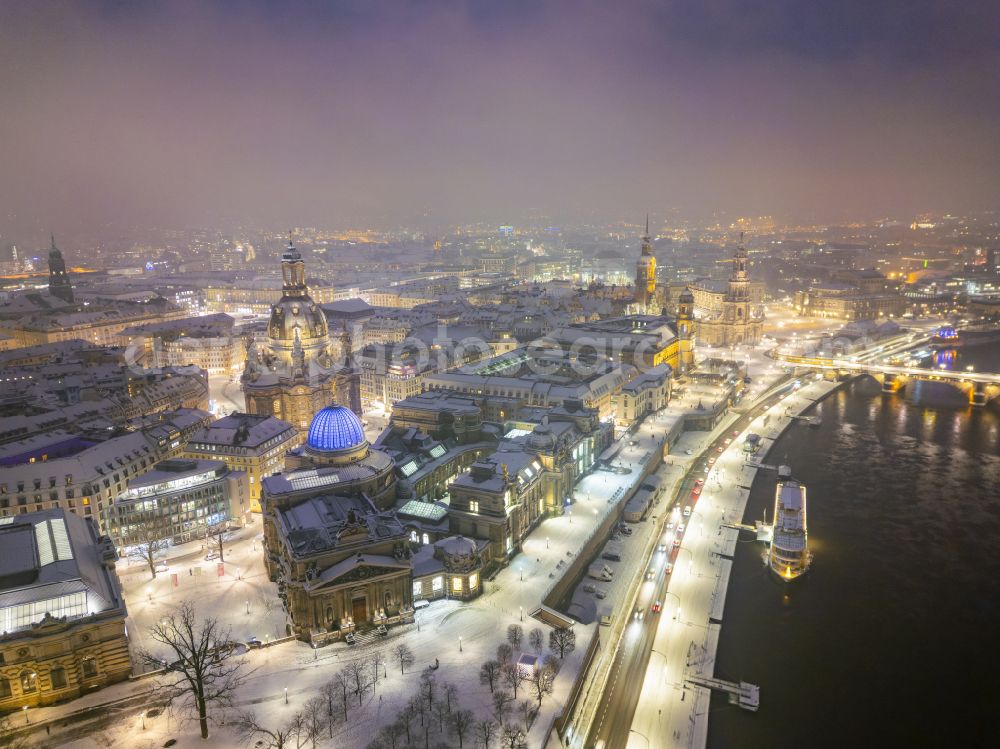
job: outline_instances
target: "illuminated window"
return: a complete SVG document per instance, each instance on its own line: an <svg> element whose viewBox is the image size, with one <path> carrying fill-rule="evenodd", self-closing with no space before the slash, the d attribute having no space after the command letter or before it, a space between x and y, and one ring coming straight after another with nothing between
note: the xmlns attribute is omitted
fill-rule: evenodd
<svg viewBox="0 0 1000 749"><path fill-rule="evenodd" d="M461 593L463 588L463 582L461 577L454 577L452 583L453 592Z"/></svg>
<svg viewBox="0 0 1000 749"><path fill-rule="evenodd" d="M430 543L429 536L427 533L424 533L422 537L422 541L425 545Z"/></svg>
<svg viewBox="0 0 1000 749"><path fill-rule="evenodd" d="M478 514L479 512L479 501L470 501L470 512Z"/></svg>
<svg viewBox="0 0 1000 749"><path fill-rule="evenodd" d="M478 573L472 573L469 577L469 587L471 591L477 590L478 585Z"/></svg>
<svg viewBox="0 0 1000 749"><path fill-rule="evenodd" d="M37 674L33 671L23 671L20 675L21 690L23 694L37 691Z"/></svg>
<svg viewBox="0 0 1000 749"><path fill-rule="evenodd" d="M444 585L442 576L437 576L432 579L432 592L439 592L443 590Z"/></svg>
<svg viewBox="0 0 1000 749"><path fill-rule="evenodd" d="M417 598L422 596L422 581L415 581L413 584L413 597Z"/></svg>

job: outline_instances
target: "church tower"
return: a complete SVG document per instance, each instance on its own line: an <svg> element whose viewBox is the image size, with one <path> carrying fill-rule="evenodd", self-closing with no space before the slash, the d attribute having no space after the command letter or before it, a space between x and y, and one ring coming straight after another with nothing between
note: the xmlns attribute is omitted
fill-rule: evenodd
<svg viewBox="0 0 1000 749"><path fill-rule="evenodd" d="M656 260L652 252L652 248L648 225L648 216L647 214L645 232L642 238L642 245L641 254L636 266L634 302L644 311L654 300L656 289Z"/></svg>
<svg viewBox="0 0 1000 749"><path fill-rule="evenodd" d="M678 362L682 374L689 371L694 365L695 329L693 313L694 307L694 297L690 289L685 288L679 298L677 321L677 335L679 340L678 355Z"/></svg>
<svg viewBox="0 0 1000 749"><path fill-rule="evenodd" d="M74 304L74 298L73 289L65 269L65 262L60 250L56 246L53 234L51 241L51 246L48 259L49 269L49 294L70 304Z"/></svg>

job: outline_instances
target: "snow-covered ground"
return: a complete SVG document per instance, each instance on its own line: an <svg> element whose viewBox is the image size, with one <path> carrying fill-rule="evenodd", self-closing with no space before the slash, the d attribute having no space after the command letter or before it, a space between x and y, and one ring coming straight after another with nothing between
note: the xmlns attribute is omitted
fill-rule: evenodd
<svg viewBox="0 0 1000 749"><path fill-rule="evenodd" d="M695 406L693 395L681 397L665 412L625 438L615 462L628 473L595 471L582 478L575 490L571 513L545 520L524 543L523 551L485 587L484 594L471 602L439 601L418 612L416 623L392 628L387 637L367 646L331 645L314 651L307 644L292 640L248 652L245 657L253 672L237 695L236 709L252 708L266 725L277 727L302 708L343 665L356 658L370 663L378 652L386 663L383 680L349 711L348 722L338 724L323 746L366 747L382 726L393 721L419 687L420 671L437 662L436 683L455 683L461 707L474 711L478 720L488 717L493 711L489 688L479 683L480 664L495 657L496 647L505 641L508 624L521 624L526 635L535 626L543 630L547 645L549 628L529 617L560 572L559 561L569 562L609 509L609 499L638 480L643 464L659 449L666 421ZM144 566L122 562L120 571L130 612L129 631L135 648L150 645L146 629L183 600L192 601L201 615L217 617L240 640L255 636L265 641L284 634L285 615L277 600L275 586L267 578L260 549L260 519L226 544L226 561L219 576L218 561L207 561L199 543L170 549L169 572L152 580ZM181 746L236 747L239 741L229 726L213 725L211 742L201 741L196 725L165 714L143 718L138 706L100 734L59 744L79 749L158 746L171 737ZM564 661L552 695L547 696L528 736L529 747L541 746L556 715L562 711L597 624L576 624L577 647ZM111 702L142 691L144 681L113 686L67 705L33 710L33 724L53 719L87 705ZM688 460L683 451L698 450L706 435L686 432L662 471L668 488ZM736 358L750 361L751 375L765 381L781 372L761 351L742 350ZM402 675L392 651L402 641L413 651L417 659ZM636 562L630 554L620 578L626 580ZM453 736L432 745L458 746ZM639 549L646 541L639 532L632 543ZM526 688L517 701L530 697ZM514 711L507 721L520 720Z"/></svg>

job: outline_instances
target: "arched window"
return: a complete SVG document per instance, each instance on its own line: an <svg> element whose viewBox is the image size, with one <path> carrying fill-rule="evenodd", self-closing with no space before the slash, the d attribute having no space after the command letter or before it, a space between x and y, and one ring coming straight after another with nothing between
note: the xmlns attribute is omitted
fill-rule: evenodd
<svg viewBox="0 0 1000 749"><path fill-rule="evenodd" d="M20 675L21 690L23 694L32 693L37 690L37 672L25 670Z"/></svg>
<svg viewBox="0 0 1000 749"><path fill-rule="evenodd" d="M423 533L422 539L422 543L426 545L430 543L429 537L429 533Z"/></svg>

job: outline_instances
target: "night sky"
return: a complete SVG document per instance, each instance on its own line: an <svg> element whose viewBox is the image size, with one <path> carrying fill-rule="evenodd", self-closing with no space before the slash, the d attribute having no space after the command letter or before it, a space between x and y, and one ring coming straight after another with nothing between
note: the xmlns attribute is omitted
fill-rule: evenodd
<svg viewBox="0 0 1000 749"><path fill-rule="evenodd" d="M1000 186L1000 3L852 0L846 2L702 0L680 2L263 2L170 3L0 0L0 233L96 231L105 225L234 226L398 226L423 220L516 222L542 216L568 221L659 215L768 214L787 220L837 220L997 207Z"/></svg>

